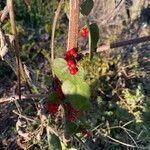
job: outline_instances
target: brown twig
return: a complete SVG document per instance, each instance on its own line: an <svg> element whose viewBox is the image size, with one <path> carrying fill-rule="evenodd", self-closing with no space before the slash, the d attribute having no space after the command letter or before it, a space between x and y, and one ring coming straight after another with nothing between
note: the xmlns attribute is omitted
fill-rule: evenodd
<svg viewBox="0 0 150 150"><path fill-rule="evenodd" d="M76 48L77 46L78 31L79 17L79 0L70 0L70 4L69 6L70 10L69 19L69 26L68 37L68 41L67 50L71 49L72 48Z"/></svg>
<svg viewBox="0 0 150 150"><path fill-rule="evenodd" d="M22 118L26 119L27 121L34 122L35 120L28 117L24 115L20 114L14 110L13 109L13 113L17 115Z"/></svg>
<svg viewBox="0 0 150 150"><path fill-rule="evenodd" d="M124 41L113 43L110 44L110 48L115 48L119 47L126 46L134 44L136 44L144 42L150 41L150 36L144 36L146 37L135 38L137 39L132 39Z"/></svg>
<svg viewBox="0 0 150 150"><path fill-rule="evenodd" d="M150 41L150 36L144 36L146 37L135 38L137 39L132 39L124 41L123 41L112 43L109 45L103 45L97 48L96 52L98 53L98 52L110 50L108 49L112 48L116 48L124 46L132 45L133 44L137 44ZM90 52L87 50L85 51L83 51L80 53L84 55Z"/></svg>
<svg viewBox="0 0 150 150"><path fill-rule="evenodd" d="M29 95L21 95L21 100L25 100L35 98L45 98L49 96L45 94L39 95L31 94ZM19 100L17 95L14 96L2 98L0 98L0 103L10 102L14 101L18 101Z"/></svg>

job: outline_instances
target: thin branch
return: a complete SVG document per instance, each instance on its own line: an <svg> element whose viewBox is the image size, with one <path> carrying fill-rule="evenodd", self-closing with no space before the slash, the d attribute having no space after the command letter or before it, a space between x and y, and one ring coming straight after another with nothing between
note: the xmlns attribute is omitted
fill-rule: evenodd
<svg viewBox="0 0 150 150"><path fill-rule="evenodd" d="M99 52L103 51L107 51L111 48L116 48L124 46L132 45L133 44L137 44L150 41L150 36L143 36L145 37L135 38L137 39L132 39L124 41L116 42L112 43L109 45L103 45L97 48L96 52L98 53ZM85 51L81 51L80 53L84 55L90 52L87 50Z"/></svg>
<svg viewBox="0 0 150 150"><path fill-rule="evenodd" d="M51 49L51 61L53 61L55 57L54 45L55 43L55 33L57 21L60 14L61 9L64 2L64 0L61 0L59 3L56 11L55 14L53 21L52 28L51 41L51 47L50 45Z"/></svg>
<svg viewBox="0 0 150 150"><path fill-rule="evenodd" d="M21 95L21 100L25 100L35 98L45 98L49 96L45 94L39 95L31 94L29 95ZM19 100L17 95L13 96L4 98L0 98L0 103L10 102L17 101Z"/></svg>
<svg viewBox="0 0 150 150"><path fill-rule="evenodd" d="M113 138L107 135L103 135L106 137L115 142L125 146L134 148L145 149L146 150L147 148L142 147L138 147L134 145L129 145L131 144L125 143L123 142Z"/></svg>
<svg viewBox="0 0 150 150"><path fill-rule="evenodd" d="M127 134L134 143L136 146L137 147L139 147L135 140L134 139L130 133L129 135L129 132L125 129L127 128L122 127L122 128Z"/></svg>
<svg viewBox="0 0 150 150"><path fill-rule="evenodd" d="M135 38L137 39L132 39L124 41L113 43L110 44L110 48L115 48L119 47L126 46L134 44L136 44L144 42L150 41L150 36L143 36L145 37Z"/></svg>
<svg viewBox="0 0 150 150"><path fill-rule="evenodd" d="M130 120L130 121L126 123L121 127L124 127L134 122L134 120Z"/></svg>
<svg viewBox="0 0 150 150"><path fill-rule="evenodd" d="M32 122L36 121L35 120L25 116L26 115L23 115L19 113L14 110L13 109L13 113L19 116L20 117Z"/></svg>

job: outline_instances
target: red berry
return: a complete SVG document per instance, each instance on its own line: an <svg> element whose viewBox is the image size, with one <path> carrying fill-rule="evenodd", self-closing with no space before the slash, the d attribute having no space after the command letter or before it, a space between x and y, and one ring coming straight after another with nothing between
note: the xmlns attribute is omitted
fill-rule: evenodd
<svg viewBox="0 0 150 150"><path fill-rule="evenodd" d="M77 72L78 71L77 68L70 68L69 70L70 74L75 75Z"/></svg>
<svg viewBox="0 0 150 150"><path fill-rule="evenodd" d="M69 66L69 70L73 70L76 69L77 71L76 64L72 64Z"/></svg>
<svg viewBox="0 0 150 150"><path fill-rule="evenodd" d="M67 63L69 67L70 68L68 68L71 73L72 71L73 70L77 70L75 62L73 60L69 60Z"/></svg>
<svg viewBox="0 0 150 150"><path fill-rule="evenodd" d="M58 103L48 103L47 108L50 113L56 113L58 111L59 105Z"/></svg>
<svg viewBox="0 0 150 150"><path fill-rule="evenodd" d="M86 26L82 28L80 32L80 33L83 38L87 38L89 31L88 26L87 28Z"/></svg>
<svg viewBox="0 0 150 150"><path fill-rule="evenodd" d="M76 63L72 60L68 60L67 63L69 67L71 65L74 64Z"/></svg>
<svg viewBox="0 0 150 150"><path fill-rule="evenodd" d="M69 54L71 53L67 52L65 54L65 60L68 61L74 58L73 57L73 56Z"/></svg>
<svg viewBox="0 0 150 150"><path fill-rule="evenodd" d="M83 38L86 38L87 36L87 34L83 32L82 35Z"/></svg>
<svg viewBox="0 0 150 150"><path fill-rule="evenodd" d="M77 56L77 49L75 48L73 48L69 50L65 53L65 60L67 61L72 59Z"/></svg>
<svg viewBox="0 0 150 150"><path fill-rule="evenodd" d="M68 51L68 52L71 56L76 57L77 55L77 49L75 48L73 48Z"/></svg>

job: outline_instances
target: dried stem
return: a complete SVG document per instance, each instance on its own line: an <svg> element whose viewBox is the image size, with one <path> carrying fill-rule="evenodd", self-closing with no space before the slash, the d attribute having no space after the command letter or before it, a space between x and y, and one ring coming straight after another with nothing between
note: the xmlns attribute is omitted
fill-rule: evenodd
<svg viewBox="0 0 150 150"><path fill-rule="evenodd" d="M20 65L21 61L19 55L20 57L19 45L17 35L16 25L15 18L14 10L13 5L13 1L11 0L7 0L7 6L9 13L10 20L13 36L14 34L15 41L14 39L15 49L16 47L15 51L16 55L16 59L18 67L17 75L18 77L18 92L19 100L21 100L21 84L20 69ZM17 101L15 101L16 106L19 112L21 113L22 110L21 107Z"/></svg>
<svg viewBox="0 0 150 150"><path fill-rule="evenodd" d="M54 50L55 38L55 33L57 21L61 10L61 8L64 2L64 0L61 0L59 3L59 4L55 13L55 15L53 21L52 29L51 40L51 47L50 45L51 49L51 60L52 62L55 56Z"/></svg>
<svg viewBox="0 0 150 150"><path fill-rule="evenodd" d="M25 119L31 122L34 122L35 120L28 117L19 113L14 110L13 109L13 113L19 116L20 117Z"/></svg>
<svg viewBox="0 0 150 150"><path fill-rule="evenodd" d="M135 38L137 39L132 39L124 41L117 42L111 43L109 44L111 45L103 45L97 48L96 52L98 53L98 52L110 50L108 49L112 48L116 48L124 46L128 46L129 45L141 43L150 41L150 36L143 36L145 37ZM90 52L87 50L83 51L80 53L84 55Z"/></svg>
<svg viewBox="0 0 150 150"><path fill-rule="evenodd" d="M26 100L34 98L45 98L49 96L45 94L38 95L32 94L31 94L29 95L21 95L21 100ZM10 102L14 101L18 101L19 100L17 95L14 96L2 98L0 98L0 103Z"/></svg>
<svg viewBox="0 0 150 150"><path fill-rule="evenodd" d="M135 44L142 43L143 42L150 41L150 36L143 36L145 37L135 38L137 39L132 39L124 41L116 42L117 43L112 43L110 44L110 48L115 48L119 47L124 46Z"/></svg>
<svg viewBox="0 0 150 150"><path fill-rule="evenodd" d="M18 68L18 74L17 72L18 78L18 94L20 101L21 99L21 84L20 69L20 64L21 62L19 57L20 57L19 45L18 40L16 27L15 14L14 15L13 1L11 0L7 0L7 5L9 13L10 21L11 25L12 33L13 34L15 39L15 44L14 42L15 46L16 50L15 50L17 62Z"/></svg>

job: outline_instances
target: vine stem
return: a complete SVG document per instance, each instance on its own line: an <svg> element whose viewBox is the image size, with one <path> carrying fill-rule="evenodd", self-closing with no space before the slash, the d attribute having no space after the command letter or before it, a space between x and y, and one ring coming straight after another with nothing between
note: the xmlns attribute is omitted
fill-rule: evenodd
<svg viewBox="0 0 150 150"><path fill-rule="evenodd" d="M69 20L69 24L68 39L67 50L70 50L72 48L77 48L78 31L79 23L79 19L80 9L79 11L80 5L80 0L70 0L69 9L70 7Z"/></svg>
<svg viewBox="0 0 150 150"><path fill-rule="evenodd" d="M68 38L67 47L67 51L71 49L72 48L77 48L78 35L79 19L80 9L79 11L80 5L80 0L70 0L69 3L69 10L70 8L69 17L69 23ZM69 132L68 127L67 110L65 103L66 105L65 101L63 105L64 109L64 140L63 140L66 145L70 145L71 138Z"/></svg>

